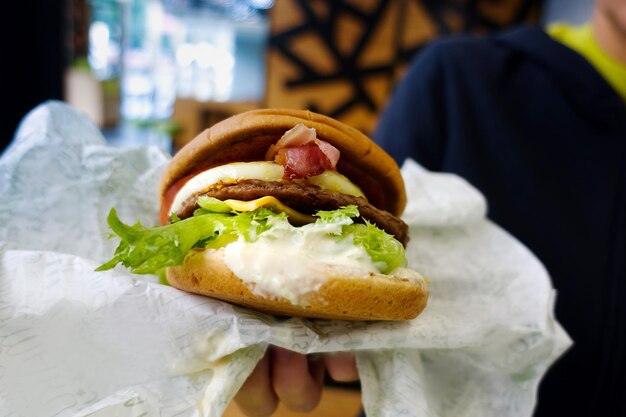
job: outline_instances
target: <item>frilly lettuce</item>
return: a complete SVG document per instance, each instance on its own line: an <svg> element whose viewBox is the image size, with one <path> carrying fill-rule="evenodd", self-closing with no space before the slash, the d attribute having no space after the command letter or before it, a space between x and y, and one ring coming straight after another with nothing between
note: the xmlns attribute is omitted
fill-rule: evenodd
<svg viewBox="0 0 626 417"><path fill-rule="evenodd" d="M188 252L193 248L219 248L239 239L254 242L262 234L272 235L272 230L289 228L297 229L288 222L287 215L262 208L246 212L234 212L225 203L213 198L203 197L198 200L199 206L193 216L164 226L146 227L139 222L134 225L127 225L122 222L113 208L110 212L107 221L113 232L110 237L118 236L121 240L112 259L100 266L97 270L107 270L121 264L135 273L163 275L165 267L180 265ZM318 219L312 227L321 228L331 237L339 239L351 238L355 245L362 246L382 273L388 273L394 269L407 265L403 245L393 237L369 222L355 224L353 218L360 216L357 206L351 205L336 210L316 212Z"/></svg>

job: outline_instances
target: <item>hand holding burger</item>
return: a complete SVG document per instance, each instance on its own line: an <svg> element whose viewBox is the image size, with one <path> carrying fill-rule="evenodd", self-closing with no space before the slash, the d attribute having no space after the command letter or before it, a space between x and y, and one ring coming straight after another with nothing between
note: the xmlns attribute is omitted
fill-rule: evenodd
<svg viewBox="0 0 626 417"><path fill-rule="evenodd" d="M302 413L312 411L319 403L322 395L324 374L325 369L336 382L349 382L358 380L358 373L354 355L346 353L334 354L327 354L313 358L278 347L271 346L236 395L234 399L240 409L247 417L269 417L281 403L289 410Z"/></svg>
<svg viewBox="0 0 626 417"><path fill-rule="evenodd" d="M164 173L161 183L161 227L125 226L112 209L108 219L111 229L122 239L113 258L99 269L108 269L120 263L137 273L163 274L170 285L186 291L205 295L273 314L319 318L355 320L402 320L415 318L426 305L428 293L426 280L417 272L407 269L403 246L408 240L408 228L399 217L407 201L398 165L384 151L359 131L328 117L306 111L268 109L252 111L231 117L206 130L176 154Z"/></svg>

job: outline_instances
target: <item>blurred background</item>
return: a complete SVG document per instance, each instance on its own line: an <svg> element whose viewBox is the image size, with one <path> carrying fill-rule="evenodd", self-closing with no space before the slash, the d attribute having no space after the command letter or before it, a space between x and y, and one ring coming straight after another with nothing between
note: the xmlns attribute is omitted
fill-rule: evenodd
<svg viewBox="0 0 626 417"><path fill-rule="evenodd" d="M542 25L559 19L580 24L590 16L593 0L204 0L47 0L34 2L11 2L6 5L0 39L0 137L2 149L9 143L22 117L37 104L49 99L64 100L89 115L112 145L155 144L173 152L206 127L232 114L259 107L308 108L340 119L368 133L373 129L379 114L408 61L429 41L439 36L465 32L481 34L520 24Z"/></svg>
<svg viewBox="0 0 626 417"><path fill-rule="evenodd" d="M309 109L333 116L369 134L408 63L431 39L468 32L480 35L523 24L542 26L557 21L581 24L590 17L594 0L41 0L4 3L0 35L0 152L9 144L21 119L35 106L47 100L63 100L87 114L100 127L108 142L114 146L157 145L172 153L214 123L233 114L260 107L283 107ZM360 395L355 391L344 392L326 391L315 416L356 415L360 407ZM234 408L230 408L229 417L242 415ZM280 408L279 416L296 415Z"/></svg>

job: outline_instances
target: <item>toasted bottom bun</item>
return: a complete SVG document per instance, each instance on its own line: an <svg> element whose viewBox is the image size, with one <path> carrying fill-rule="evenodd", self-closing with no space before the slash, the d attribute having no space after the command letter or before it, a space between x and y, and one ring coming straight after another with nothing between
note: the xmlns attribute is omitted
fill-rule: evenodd
<svg viewBox="0 0 626 417"><path fill-rule="evenodd" d="M301 303L296 305L283 298L266 296L255 293L250 287L231 271L224 261L223 250L193 250L185 259L183 265L167 268L167 280L172 286L185 291L204 295L275 315L346 320L407 320L415 318L426 306L428 295L428 288L426 282L380 274L369 274L363 276L343 276L337 271L329 268L326 282L317 290L304 295Z"/></svg>

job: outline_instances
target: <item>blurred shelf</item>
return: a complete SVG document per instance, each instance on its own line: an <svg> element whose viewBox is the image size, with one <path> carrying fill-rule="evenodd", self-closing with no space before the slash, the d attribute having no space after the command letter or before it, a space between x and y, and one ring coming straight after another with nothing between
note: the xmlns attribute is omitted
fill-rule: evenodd
<svg viewBox="0 0 626 417"><path fill-rule="evenodd" d="M179 149L204 130L216 123L233 115L258 108L262 105L255 101L243 101L237 102L229 101L225 102L209 101L199 101L191 99L177 99L174 104L173 120L180 129L174 138L173 145L174 150Z"/></svg>

